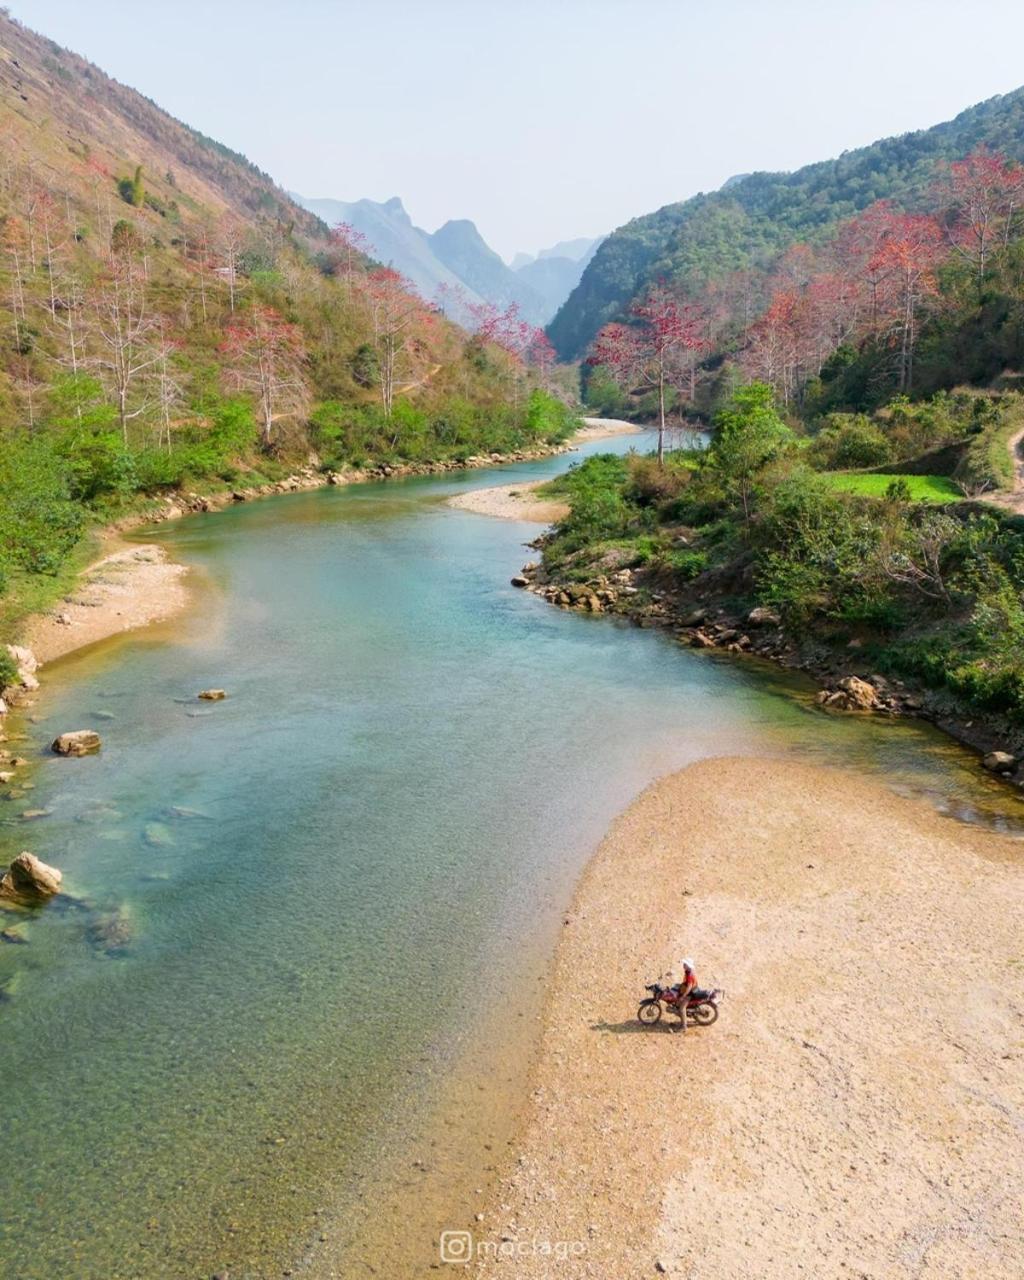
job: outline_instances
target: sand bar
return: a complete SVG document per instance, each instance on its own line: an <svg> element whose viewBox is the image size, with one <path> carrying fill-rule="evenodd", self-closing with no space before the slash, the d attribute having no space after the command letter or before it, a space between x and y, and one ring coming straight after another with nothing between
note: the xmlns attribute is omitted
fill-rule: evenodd
<svg viewBox="0 0 1024 1280"><path fill-rule="evenodd" d="M663 1274L701 1280L807 1277L1018 1278L1024 1246L1020 1206L1024 1192L1024 843L955 823L862 777L800 764L753 759L708 760L653 785L616 821L585 874L561 935L532 1095L512 1158L484 1220L471 1222L481 1275L629 1278ZM721 1018L708 1030L642 1029L634 1019L640 989L689 954L702 982L727 989Z"/></svg>
<svg viewBox="0 0 1024 1280"><path fill-rule="evenodd" d="M25 626L24 641L41 663L49 662L101 640L169 618L184 608L189 598L185 580L188 567L169 559L163 547L154 544L120 545L84 571L70 594L45 613L31 617Z"/></svg>

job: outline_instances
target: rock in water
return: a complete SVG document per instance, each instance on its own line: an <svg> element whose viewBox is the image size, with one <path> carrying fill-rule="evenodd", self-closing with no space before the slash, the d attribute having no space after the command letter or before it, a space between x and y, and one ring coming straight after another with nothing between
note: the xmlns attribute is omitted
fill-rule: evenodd
<svg viewBox="0 0 1024 1280"><path fill-rule="evenodd" d="M148 846L156 848L174 845L174 839L170 831L162 822L148 822L143 829L143 840Z"/></svg>
<svg viewBox="0 0 1024 1280"><path fill-rule="evenodd" d="M878 692L872 684L855 676L850 676L840 681L839 688L845 693L849 709L870 710L877 708L879 704Z"/></svg>
<svg viewBox="0 0 1024 1280"><path fill-rule="evenodd" d="M67 756L83 756L99 750L102 744L99 734L93 730L85 729L66 732L58 736L52 743L52 749L55 753Z"/></svg>
<svg viewBox="0 0 1024 1280"><path fill-rule="evenodd" d="M130 918L124 909L120 908L102 914L89 925L87 931L90 943L99 950L108 955L114 956L122 954L131 944L134 932Z"/></svg>
<svg viewBox="0 0 1024 1280"><path fill-rule="evenodd" d="M202 691L197 695L199 699L207 701L217 701L226 699L226 691L222 689L208 689Z"/></svg>
<svg viewBox="0 0 1024 1280"><path fill-rule="evenodd" d="M1010 773L1016 768L1017 760L1012 754L1001 751L992 751L985 755L982 762L985 769L997 773Z"/></svg>
<svg viewBox="0 0 1024 1280"><path fill-rule="evenodd" d="M35 903L47 900L59 892L63 874L59 870L44 863L33 854L27 851L21 853L14 860L0 882L0 899L25 903Z"/></svg>

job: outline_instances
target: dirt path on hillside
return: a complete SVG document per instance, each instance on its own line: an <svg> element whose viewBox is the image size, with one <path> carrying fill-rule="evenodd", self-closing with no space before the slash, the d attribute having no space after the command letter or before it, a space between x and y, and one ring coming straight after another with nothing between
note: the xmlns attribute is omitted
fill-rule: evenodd
<svg viewBox="0 0 1024 1280"><path fill-rule="evenodd" d="M1012 489L983 495L983 499L1006 510L1019 514L1024 514L1024 458L1021 451L1021 446L1024 441L1024 426L1007 441L1014 470L1014 484Z"/></svg>

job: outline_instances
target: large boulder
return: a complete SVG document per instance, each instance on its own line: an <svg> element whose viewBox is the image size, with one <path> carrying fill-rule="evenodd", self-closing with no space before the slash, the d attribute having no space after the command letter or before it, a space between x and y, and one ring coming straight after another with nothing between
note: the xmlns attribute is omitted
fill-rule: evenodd
<svg viewBox="0 0 1024 1280"><path fill-rule="evenodd" d="M95 730L85 729L76 731L70 731L59 735L52 743L52 749L55 753L67 756L83 756L99 750L102 744L99 734Z"/></svg>
<svg viewBox="0 0 1024 1280"><path fill-rule="evenodd" d="M855 676L849 676L839 682L839 689L846 695L846 699L849 709L864 710L873 710L877 708L880 702L877 690L871 683Z"/></svg>
<svg viewBox="0 0 1024 1280"><path fill-rule="evenodd" d="M747 622L752 626L779 626L781 622L780 615L773 610L763 606L757 606L747 614Z"/></svg>
<svg viewBox="0 0 1024 1280"><path fill-rule="evenodd" d="M59 870L44 863L33 854L27 851L17 855L0 882L0 899L22 903L34 903L46 900L59 892L63 874Z"/></svg>

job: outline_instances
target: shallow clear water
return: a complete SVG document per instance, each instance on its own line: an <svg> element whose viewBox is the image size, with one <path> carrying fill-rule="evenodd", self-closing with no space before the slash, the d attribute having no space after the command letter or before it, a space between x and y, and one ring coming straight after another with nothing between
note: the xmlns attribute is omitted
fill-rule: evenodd
<svg viewBox="0 0 1024 1280"><path fill-rule="evenodd" d="M206 580L195 609L176 626L79 656L51 668L30 736L41 756L31 803L53 813L29 825L16 817L26 800L3 807L3 852L29 847L64 870L66 887L86 904L49 908L23 925L29 946L0 946L0 1080L2 1273L26 1279L275 1275L317 1235L317 1210L393 1155L416 1108L429 1106L450 1067L485 1022L475 990L483 973L494 990L511 992L549 942L578 870L612 818L648 780L708 753L787 751L874 768L963 815L1013 825L1016 802L949 742L925 728L827 716L811 708L802 685L757 667L679 648L668 636L557 610L508 584L536 527L472 516L443 504L452 491L557 472L565 458L500 471L323 491L247 505L158 534ZM104 735L101 755L71 762L43 756L43 745L59 730L92 726ZM221 704L198 704L195 691L215 684L231 695ZM588 447L622 450L636 441L619 439Z"/></svg>

